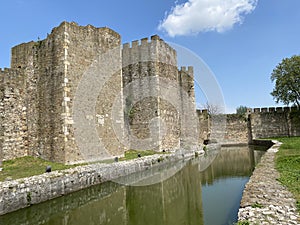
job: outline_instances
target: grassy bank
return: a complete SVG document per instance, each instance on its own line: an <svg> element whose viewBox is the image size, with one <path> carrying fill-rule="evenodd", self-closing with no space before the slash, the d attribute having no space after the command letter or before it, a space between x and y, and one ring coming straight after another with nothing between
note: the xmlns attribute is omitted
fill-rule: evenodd
<svg viewBox="0 0 300 225"><path fill-rule="evenodd" d="M29 156L26 156L12 160L4 161L2 166L3 170L0 173L0 182L9 179L15 179L33 176L45 173L46 167L51 166L52 171L58 170L62 170L75 167L79 165L65 165L61 163L57 163ZM144 151L130 150L125 152L125 156L119 160L123 161L124 160L130 160L132 159L149 155L157 154L160 152L150 151L151 150ZM101 163L111 163L115 161L112 158L111 160L104 161ZM80 164L83 165L85 164Z"/></svg>
<svg viewBox="0 0 300 225"><path fill-rule="evenodd" d="M29 156L25 156L27 157L23 157L12 160L4 161L2 166L3 170L3 171L0 172L0 181L4 181L6 178L15 179L27 177L40 174L45 173L46 168L48 165L51 166L52 171L59 170L67 169L76 166L65 165L60 163L56 163L45 160L42 159Z"/></svg>
<svg viewBox="0 0 300 225"><path fill-rule="evenodd" d="M151 150L130 150L126 151L123 158L120 158L121 161L125 160L129 160L134 159L140 157L151 155L158 154L169 154L167 153L162 152L158 152Z"/></svg>
<svg viewBox="0 0 300 225"><path fill-rule="evenodd" d="M300 212L300 137L286 137L282 138L274 138L283 143L280 148L276 155L276 169L280 172L280 176L279 180L283 185L287 186L289 190L293 193L297 201L297 207Z"/></svg>

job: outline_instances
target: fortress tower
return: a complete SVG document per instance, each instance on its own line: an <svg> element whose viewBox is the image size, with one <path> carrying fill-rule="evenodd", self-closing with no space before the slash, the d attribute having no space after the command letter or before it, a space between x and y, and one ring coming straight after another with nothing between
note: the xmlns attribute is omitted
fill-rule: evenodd
<svg viewBox="0 0 300 225"><path fill-rule="evenodd" d="M89 161L94 161L123 155L125 150L130 148L137 149L174 150L180 148L182 141L188 136L181 125L190 109L184 104L187 95L194 102L193 72L191 68L178 70L177 66L176 51L157 36L152 36L150 41L146 38L125 45L121 49L121 38L119 34L108 28L96 28L90 25L80 26L75 23L63 22L50 33L45 40L21 44L12 48L11 69L0 70L0 94L1 102L0 109L1 115L0 139L1 157L5 160L30 155L68 164Z"/></svg>
<svg viewBox="0 0 300 225"><path fill-rule="evenodd" d="M64 22L52 31L45 40L18 45L12 49L11 68L1 71L1 93L2 103L1 107L2 117L1 141L3 158L8 159L26 155L32 155L59 162L70 163L97 159L96 154L100 160L108 155L121 155L124 150L116 140L109 132L111 124L109 115L103 118L103 126L94 125L98 131L98 138L92 136L90 140L84 140L88 136L80 133L85 127L89 133L91 128L80 126L80 124L97 124L96 114L106 115L112 98L121 92L122 81L121 72L120 44L121 40L120 35L108 28L96 28L90 25L83 27L73 23ZM119 53L114 59L118 62L115 73L109 77L110 83L100 77L102 71L96 71L101 63L97 63L105 52L117 48ZM82 149L86 143L95 145L100 143L90 143L101 138L102 145L92 151L93 157L88 154L82 155ZM92 75L87 73L95 73L94 77L97 81L84 78ZM83 87L79 85L83 79L89 87ZM91 96L87 96L90 90L98 91ZM76 135L81 137L79 145L75 139ZM96 84L102 85L102 89L97 89ZM121 113L120 121L124 121ZM95 131L87 134L94 135ZM76 106L78 108L75 116ZM98 111L101 105L102 110ZM82 115L77 111L81 110ZM89 68L94 67L94 71ZM104 151L104 147L108 152Z"/></svg>
<svg viewBox="0 0 300 225"><path fill-rule="evenodd" d="M191 114L195 112L193 67L189 67L187 71L184 66L178 72L176 51L156 35L149 40L145 38L140 41L134 41L130 44L128 43L124 44L122 53L123 65L123 88L125 107L125 122L129 136L131 148L136 149L155 149L159 151L164 150L178 150L186 139L188 135L186 132L188 127L186 122L191 118ZM192 131L196 133L197 127Z"/></svg>

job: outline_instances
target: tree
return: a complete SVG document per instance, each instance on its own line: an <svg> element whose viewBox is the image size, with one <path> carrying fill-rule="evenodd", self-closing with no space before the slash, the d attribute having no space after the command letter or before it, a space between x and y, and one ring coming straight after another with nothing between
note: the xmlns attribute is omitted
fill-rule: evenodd
<svg viewBox="0 0 300 225"><path fill-rule="evenodd" d="M292 104L300 107L300 55L295 55L290 58L286 58L282 60L282 62L278 64L271 74L271 78L272 82L275 82L275 86L271 94L277 102L275 103L281 102L287 105Z"/></svg>
<svg viewBox="0 0 300 225"><path fill-rule="evenodd" d="M236 108L236 114L241 115L245 115L247 111L247 108L249 107L245 106L238 106L240 107Z"/></svg>
<svg viewBox="0 0 300 225"><path fill-rule="evenodd" d="M213 115L222 114L222 110L223 111L221 106L214 104L212 104L208 102L205 102L207 103L203 105L204 109L208 109L207 110L210 115Z"/></svg>

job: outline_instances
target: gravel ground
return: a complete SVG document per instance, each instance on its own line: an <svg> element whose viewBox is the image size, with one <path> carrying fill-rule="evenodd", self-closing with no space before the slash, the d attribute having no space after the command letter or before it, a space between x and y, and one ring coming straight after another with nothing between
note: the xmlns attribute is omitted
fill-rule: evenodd
<svg viewBox="0 0 300 225"><path fill-rule="evenodd" d="M243 195L238 215L239 221L249 221L251 225L253 224L257 224L261 225L266 224L291 225L295 224L300 225L300 217L296 207L296 201L291 193L281 183L276 180L280 177L279 173L275 168L275 160L274 162L275 155L281 143L274 140L275 143L266 153L262 158L260 163L256 167L254 172L246 186Z"/></svg>

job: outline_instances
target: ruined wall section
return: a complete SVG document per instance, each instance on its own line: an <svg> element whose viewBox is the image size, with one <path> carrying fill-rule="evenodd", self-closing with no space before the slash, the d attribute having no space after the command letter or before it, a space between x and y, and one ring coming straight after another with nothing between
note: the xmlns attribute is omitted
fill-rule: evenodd
<svg viewBox="0 0 300 225"><path fill-rule="evenodd" d="M123 125L123 109L116 117L118 118L113 118L112 111L116 98L122 98L121 53L120 47L121 39L119 34L108 28L97 28L90 25L86 26L80 26L75 23L64 23L65 29L64 59L65 73L63 83L62 81L64 99L62 103L63 107L63 112L62 117L64 121L63 129L65 142L66 163L74 163L80 161L89 161L100 160L106 157L118 156L123 154L124 147L116 135L112 124L117 123L121 128ZM86 134L93 138L87 144L89 149L83 156L82 151L87 140L83 140L84 136L76 140L74 130L74 122L74 114L75 110L81 110L77 107L83 107L82 110L88 113L78 120L76 125L81 125L77 123L94 124L98 136L94 137L93 134L88 134L90 129L85 130ZM76 100L78 105L74 105Z"/></svg>
<svg viewBox="0 0 300 225"><path fill-rule="evenodd" d="M172 96L168 93L173 90L178 90L176 51L155 35L149 40L145 38L140 41L133 41L131 44L127 43L123 45L122 58L122 65L125 109L124 114L131 148L136 149L143 149L143 145L147 144L148 149L163 150L172 150L179 147L179 116L176 104L173 104L172 101L178 101L178 93Z"/></svg>
<svg viewBox="0 0 300 225"><path fill-rule="evenodd" d="M25 98L25 94L26 78L22 69L5 69L0 71L0 77L1 81L0 86L1 93L0 96L1 100L0 107L0 118L1 122L0 133L1 137L0 141L1 155L1 159L6 160L18 157L26 156L28 153L28 141L27 124L27 120L26 107L24 103Z"/></svg>

